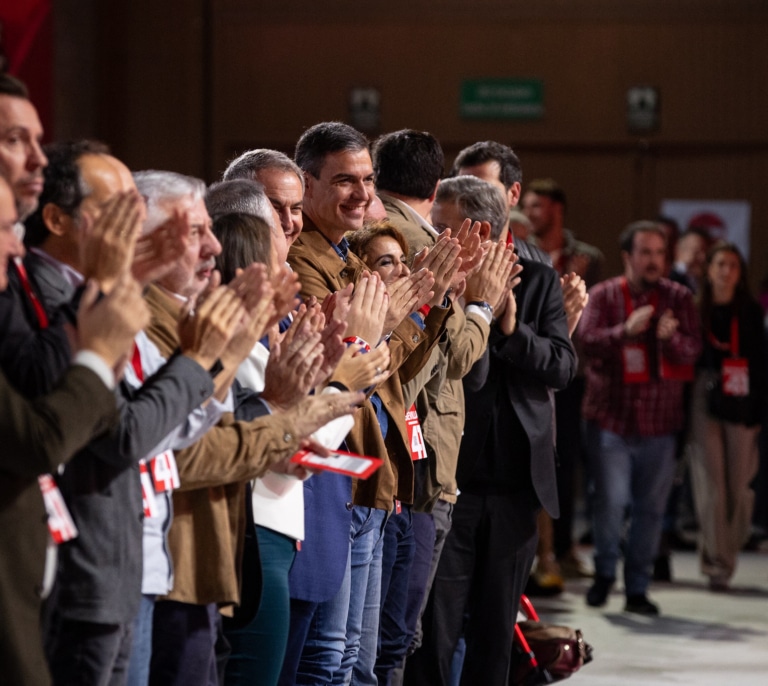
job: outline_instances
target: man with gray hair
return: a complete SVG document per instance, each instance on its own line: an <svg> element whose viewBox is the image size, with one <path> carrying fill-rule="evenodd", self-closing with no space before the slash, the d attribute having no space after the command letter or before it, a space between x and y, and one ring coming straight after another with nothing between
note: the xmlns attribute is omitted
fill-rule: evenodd
<svg viewBox="0 0 768 686"><path fill-rule="evenodd" d="M501 193L492 185L474 176L467 175L446 179L439 184L432 212L433 225L441 233L447 228L460 227L466 217L474 221L487 222L490 227L490 234L480 236L485 240L498 241L504 237L508 224L508 212Z"/></svg>
<svg viewBox="0 0 768 686"><path fill-rule="evenodd" d="M271 228L272 242L280 265L286 262L289 245L281 223L281 217L265 192L265 187L260 182L239 178L219 182L210 186L205 196L205 204L213 221L226 214L239 213L252 215L260 218Z"/></svg>
<svg viewBox="0 0 768 686"><path fill-rule="evenodd" d="M283 153L268 149L255 149L244 153L230 163L222 177L223 181L242 179L256 181L263 185L264 191L278 215L288 246L292 245L302 230L303 222L304 175L299 166Z"/></svg>
<svg viewBox="0 0 768 686"><path fill-rule="evenodd" d="M297 404L285 403L285 399L235 392L234 418L228 414L198 442L176 454L179 475L186 488L173 494L175 517L167 542L174 564L173 590L154 609L150 684L182 683L187 684L216 683L215 635L220 621L219 609L240 603L239 573L245 524L244 516L245 484L279 461L287 461L297 450L301 440L332 419L351 410L351 394L303 398ZM155 207L166 214L185 213L192 228L189 246L172 271L149 287L146 297L153 317L148 334L164 355L171 355L179 343L177 324L183 314L182 302L200 295L208 285L221 247L211 230L211 221L205 206L201 182L169 171L136 174L137 184L148 201L150 217ZM221 357L222 369L218 378L231 381L238 366L264 333L263 326L246 325ZM288 279L283 300L289 304L298 284ZM273 407L282 405L286 411L268 415L268 401ZM262 297L274 296L269 286ZM212 547L220 552L216 555L209 554Z"/></svg>
<svg viewBox="0 0 768 686"><path fill-rule="evenodd" d="M519 283L506 289L497 307L487 304L497 318L490 331L487 351L464 380L466 417L455 479L461 493L454 506L452 523L434 579L432 601L423 618L424 638L422 648L410 658L406 668L406 683L449 684L455 645L464 630L467 646L461 684L507 685L517 608L535 556L538 512L543 506L553 516L558 516L553 431L553 409L548 390L566 387L575 372L575 356L569 337L561 289L555 272L546 265L523 259ZM434 225L457 230L466 217L487 221L484 238L503 239L508 214L501 192L488 184L468 176L442 181L433 210Z"/></svg>

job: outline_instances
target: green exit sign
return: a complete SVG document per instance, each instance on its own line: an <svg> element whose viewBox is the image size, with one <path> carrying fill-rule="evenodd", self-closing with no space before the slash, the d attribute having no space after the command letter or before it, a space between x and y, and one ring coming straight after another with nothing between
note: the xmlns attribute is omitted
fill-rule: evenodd
<svg viewBox="0 0 768 686"><path fill-rule="evenodd" d="M465 80L462 84L461 91L460 112L462 117L478 119L537 119L543 117L543 81L535 79L481 79L479 80Z"/></svg>

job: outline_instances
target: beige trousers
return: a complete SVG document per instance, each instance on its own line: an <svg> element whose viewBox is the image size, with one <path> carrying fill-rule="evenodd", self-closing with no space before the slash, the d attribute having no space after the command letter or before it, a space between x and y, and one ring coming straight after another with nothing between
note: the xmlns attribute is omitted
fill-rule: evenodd
<svg viewBox="0 0 768 686"><path fill-rule="evenodd" d="M710 578L727 581L734 573L738 553L749 538L755 493L749 488L758 468L758 442L759 426L752 427L715 419L707 414L706 384L714 375L710 372L700 372L695 381L692 400L690 432L688 448L695 506L701 533L701 572Z"/></svg>

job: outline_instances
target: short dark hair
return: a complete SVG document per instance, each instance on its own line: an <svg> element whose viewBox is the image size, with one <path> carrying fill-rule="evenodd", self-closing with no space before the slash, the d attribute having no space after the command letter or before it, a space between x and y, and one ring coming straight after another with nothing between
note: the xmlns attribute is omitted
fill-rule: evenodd
<svg viewBox="0 0 768 686"><path fill-rule="evenodd" d="M228 283L234 279L237 269L244 269L254 262L265 264L269 270L271 263L271 229L262 219L254 215L241 213L222 214L214 220L212 230L222 247L221 253L216 258L216 265L222 276L222 283Z"/></svg>
<svg viewBox="0 0 768 686"><path fill-rule="evenodd" d="M566 195L562 187L552 178L544 178L542 179L535 179L528 184L524 192L532 192L537 195L546 197L562 205L565 210L567 204Z"/></svg>
<svg viewBox="0 0 768 686"><path fill-rule="evenodd" d="M434 192L436 185L443 175L445 161L443 151L437 139L428 132L421 132L410 129L405 129L382 135L373 144L373 165L378 189L420 199L430 198Z"/></svg>
<svg viewBox="0 0 768 686"><path fill-rule="evenodd" d="M316 178L319 177L327 155L339 152L350 151L369 150L369 143L366 136L349 125L339 122L322 122L311 127L304 132L297 143L295 151L295 162L304 172L309 173Z"/></svg>
<svg viewBox="0 0 768 686"><path fill-rule="evenodd" d="M641 220L630 223L620 234L619 241L620 247L622 251L631 254L634 247L634 239L637 233L653 233L660 236L666 244L667 238L666 233L662 227L656 222L648 220Z"/></svg>
<svg viewBox="0 0 768 686"><path fill-rule="evenodd" d="M0 73L0 95L7 95L28 100L29 98L29 93L26 85L19 79L7 73Z"/></svg>
<svg viewBox="0 0 768 686"><path fill-rule="evenodd" d="M468 175L464 175L443 180L438 187L436 202L445 203L453 202L457 204L460 212L464 217L476 221L487 221L491 226L491 236L492 240L498 240L508 220L508 212L506 202L500 189L496 186L476 177Z"/></svg>
<svg viewBox="0 0 768 686"><path fill-rule="evenodd" d="M92 191L84 185L78 163L81 157L90 154L101 155L110 153L108 146L98 141L85 139L76 141L58 142L44 146L44 152L48 159L48 165L43 169L44 185L36 211L25 220L25 243L29 246L41 245L48 238L49 231L43 219L43 210L47 204L54 204L69 215L74 216L85 197Z"/></svg>
<svg viewBox="0 0 768 686"><path fill-rule="evenodd" d="M480 165L492 161L498 162L500 169L500 181L508 191L514 183L522 183L522 170L519 158L510 147L498 142L489 140L474 143L460 151L455 160L452 170L452 175L457 176L460 168Z"/></svg>

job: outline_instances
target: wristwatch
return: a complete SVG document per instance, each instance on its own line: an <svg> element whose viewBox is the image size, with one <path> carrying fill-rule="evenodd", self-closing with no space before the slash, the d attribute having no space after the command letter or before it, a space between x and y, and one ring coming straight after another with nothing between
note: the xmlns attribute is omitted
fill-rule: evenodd
<svg viewBox="0 0 768 686"><path fill-rule="evenodd" d="M493 316L493 306L486 301L473 301L466 303L466 307L472 305L485 309L489 313L492 318Z"/></svg>

